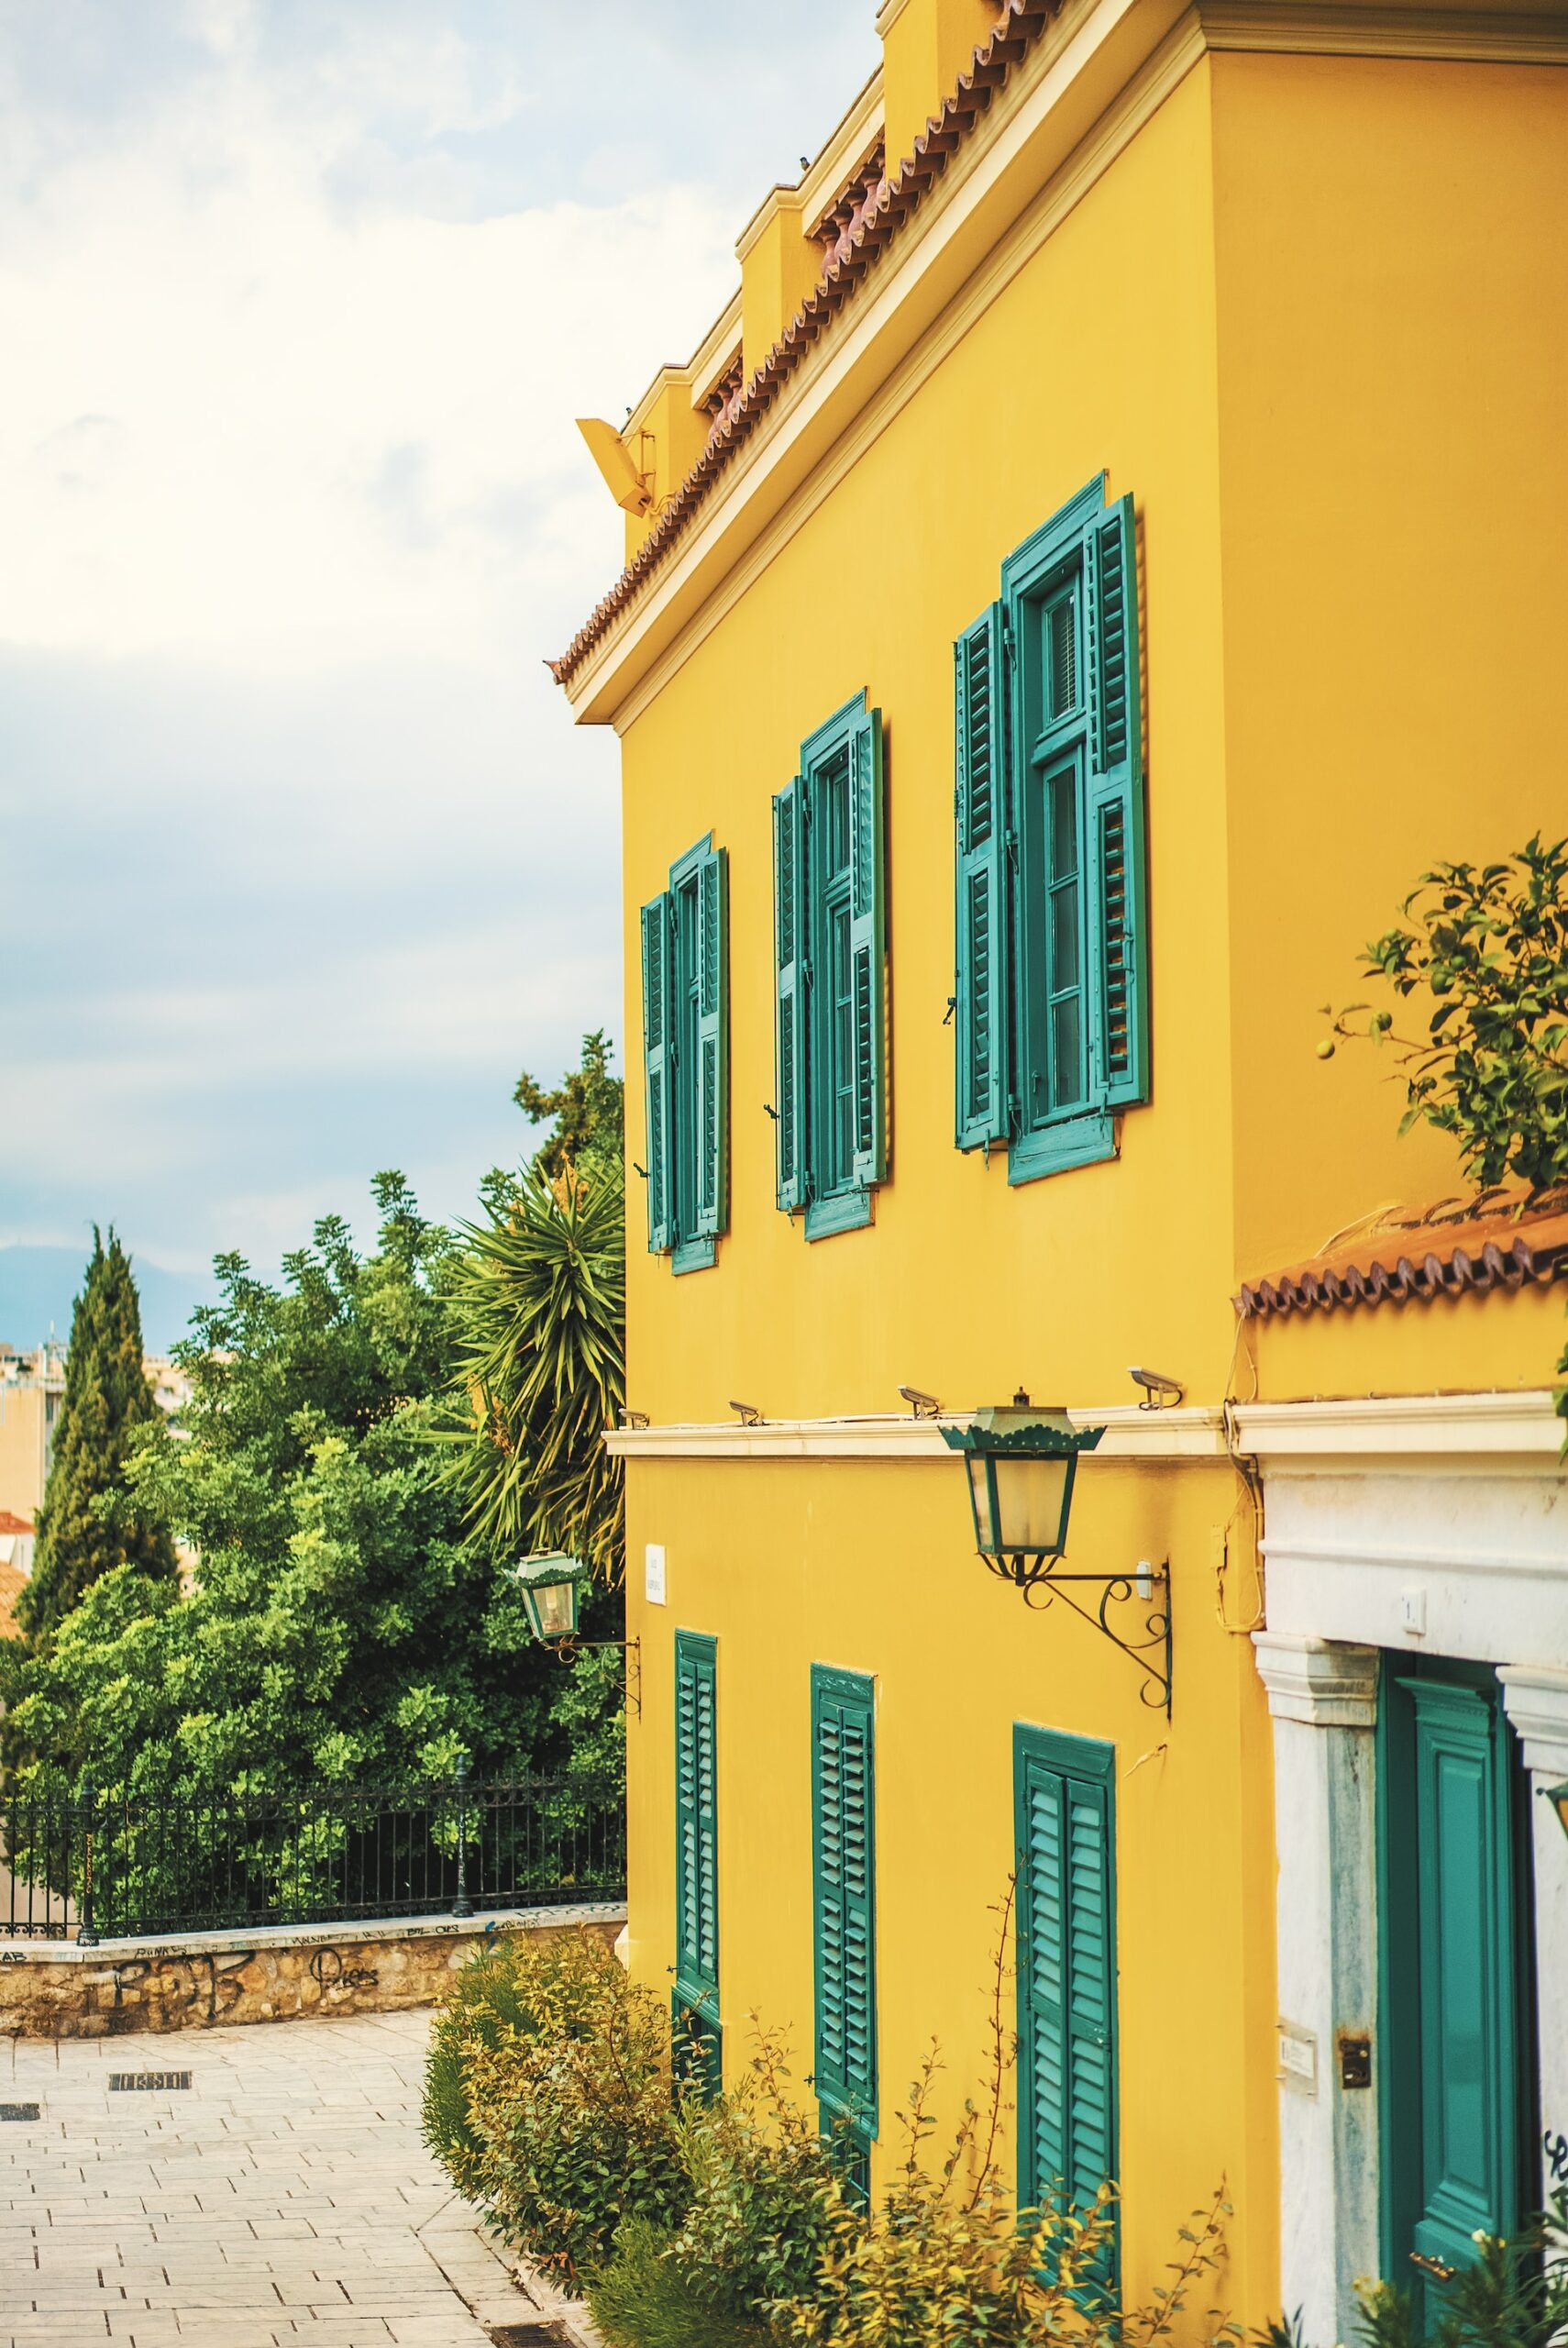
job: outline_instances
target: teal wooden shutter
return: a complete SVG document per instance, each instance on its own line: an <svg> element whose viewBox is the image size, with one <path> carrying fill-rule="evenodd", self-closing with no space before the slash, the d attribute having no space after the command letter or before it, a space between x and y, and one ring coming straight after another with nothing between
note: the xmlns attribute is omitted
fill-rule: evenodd
<svg viewBox="0 0 1568 2348"><path fill-rule="evenodd" d="M1019 2032L1021 2066L1019 2174L1023 2205L1039 2208L1056 2197L1081 2210L1116 2172L1116 1975L1114 1921L1113 1747L1020 1725L1015 1731L1015 1810L1019 1877L1017 1893Z"/></svg>
<svg viewBox="0 0 1568 2348"><path fill-rule="evenodd" d="M674 1149L672 951L673 898L667 892L644 905L641 911L646 1127L648 1246L651 1252L667 1252L674 1246L675 1198Z"/></svg>
<svg viewBox="0 0 1568 2348"><path fill-rule="evenodd" d="M955 920L955 1141L962 1150L1007 1138L1009 1129L1008 1013L1010 980L1007 867L1010 792L1009 767L1003 607L999 602L979 617L955 643L955 747L956 893Z"/></svg>
<svg viewBox="0 0 1568 2348"><path fill-rule="evenodd" d="M728 951L727 851L721 848L705 856L698 869L698 1065L696 1080L696 1226L699 1236L716 1236L727 1229L728 1186Z"/></svg>
<svg viewBox="0 0 1568 2348"><path fill-rule="evenodd" d="M1090 527L1086 541L1089 765L1087 810L1090 905L1090 967L1095 1097L1109 1106L1125 1105L1147 1099L1149 1080L1149 987L1136 542L1132 499L1129 495L1111 507Z"/></svg>
<svg viewBox="0 0 1568 2348"><path fill-rule="evenodd" d="M887 1080L885 1002L885 879L883 739L881 711L873 709L856 718L850 732L851 947L855 1123L853 1171L856 1183L868 1188L886 1178Z"/></svg>
<svg viewBox="0 0 1568 2348"><path fill-rule="evenodd" d="M790 1212L804 1205L810 1195L806 1161L805 982L806 949L802 825L804 785L799 777L773 800L776 977L776 1090L777 1196L779 1208Z"/></svg>
<svg viewBox="0 0 1568 2348"><path fill-rule="evenodd" d="M862 2143L876 2135L878 2094L875 1967L874 1691L870 1678L818 1666L812 1670L812 1786L815 1946L815 2087L827 2118L845 2120Z"/></svg>
<svg viewBox="0 0 1568 2348"><path fill-rule="evenodd" d="M676 1954L673 2010L678 2063L683 2077L712 2093L722 2086L722 2037L718 2005L719 1959L717 1848L716 1642L711 1636L678 1630L675 1642Z"/></svg>

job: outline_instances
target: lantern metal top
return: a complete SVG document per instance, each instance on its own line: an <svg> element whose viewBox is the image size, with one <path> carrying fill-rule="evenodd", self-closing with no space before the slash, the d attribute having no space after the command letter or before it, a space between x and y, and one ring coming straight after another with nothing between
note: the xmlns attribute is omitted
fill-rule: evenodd
<svg viewBox="0 0 1568 2348"><path fill-rule="evenodd" d="M942 1426L943 1438L950 1447L967 1453L1046 1456L1074 1456L1097 1447L1106 1431L1103 1426L1075 1427L1065 1410L1052 1406L1014 1405L988 1406L975 1411L965 1424Z"/></svg>
<svg viewBox="0 0 1568 2348"><path fill-rule="evenodd" d="M582 1561L563 1553L540 1553L525 1556L512 1568L515 1578L524 1589L536 1589L585 1580L588 1576L588 1567Z"/></svg>

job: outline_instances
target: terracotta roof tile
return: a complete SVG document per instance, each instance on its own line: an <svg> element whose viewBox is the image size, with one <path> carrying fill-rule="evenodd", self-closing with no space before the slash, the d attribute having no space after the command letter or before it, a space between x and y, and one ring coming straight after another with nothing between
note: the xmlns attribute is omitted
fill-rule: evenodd
<svg viewBox="0 0 1568 2348"><path fill-rule="evenodd" d="M1473 1290L1511 1290L1568 1278L1568 1188L1532 1197L1517 1191L1495 1191L1420 1209L1381 1209L1304 1263L1243 1285L1234 1303L1242 1318L1261 1318L1420 1301Z"/></svg>
<svg viewBox="0 0 1568 2348"><path fill-rule="evenodd" d="M0 1509L0 1536L19 1534L29 1535L34 1534L35 1527L33 1522L7 1510Z"/></svg>
<svg viewBox="0 0 1568 2348"><path fill-rule="evenodd" d="M558 682L565 685L670 549L729 462L760 422L803 357L943 172L1010 72L1064 4L1062 0L1008 0L991 37L975 52L971 66L897 172L883 182L847 235L835 245L817 286L733 404L723 412L696 462L622 574L559 658L547 663Z"/></svg>
<svg viewBox="0 0 1568 2348"><path fill-rule="evenodd" d="M26 1583L27 1577L17 1567L8 1563L0 1562L0 1638L9 1638L16 1635L17 1628L15 1616L15 1603Z"/></svg>

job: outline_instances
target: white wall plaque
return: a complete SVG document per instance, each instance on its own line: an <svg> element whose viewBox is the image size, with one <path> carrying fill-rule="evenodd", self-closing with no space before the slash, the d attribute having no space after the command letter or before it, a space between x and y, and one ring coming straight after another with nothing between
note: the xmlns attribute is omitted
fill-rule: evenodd
<svg viewBox="0 0 1568 2348"><path fill-rule="evenodd" d="M666 1601L666 1554L663 1545L647 1544L645 1549L645 1596L647 1602L663 1605Z"/></svg>

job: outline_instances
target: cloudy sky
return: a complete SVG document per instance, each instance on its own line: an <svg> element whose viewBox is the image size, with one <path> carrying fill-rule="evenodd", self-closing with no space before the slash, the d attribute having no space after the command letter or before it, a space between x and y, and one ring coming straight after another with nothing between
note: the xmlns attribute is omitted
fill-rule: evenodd
<svg viewBox="0 0 1568 2348"><path fill-rule="evenodd" d="M544 668L618 569L619 520L572 427L577 414L624 415L661 360L684 360L734 284L734 237L766 188L817 146L875 61L871 0L791 0L788 8L645 0L0 0L0 863L6 914L0 1241L79 1245L90 1220L114 1221L146 1260L193 1268L229 1246L269 1264L329 1207L361 1216L370 1173L401 1165L434 1213L464 1212L479 1173L525 1137L509 1096L519 1068L558 1072L587 1027L620 1028L613 737L574 730Z"/></svg>

